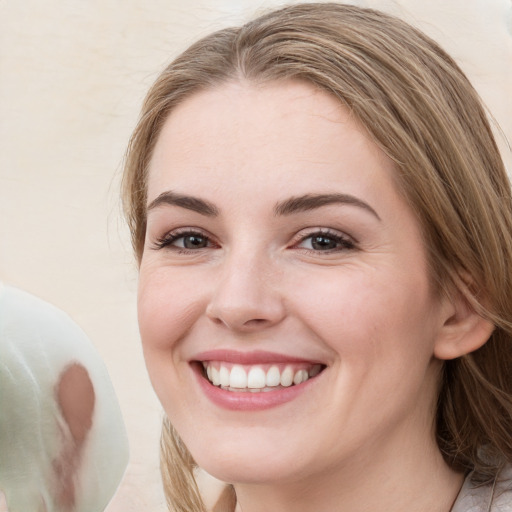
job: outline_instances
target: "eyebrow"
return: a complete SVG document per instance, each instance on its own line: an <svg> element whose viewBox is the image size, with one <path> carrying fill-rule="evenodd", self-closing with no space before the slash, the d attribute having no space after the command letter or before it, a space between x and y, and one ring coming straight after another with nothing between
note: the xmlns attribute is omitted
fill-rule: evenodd
<svg viewBox="0 0 512 512"><path fill-rule="evenodd" d="M330 193L332 194L307 194L302 196L294 197L278 203L274 208L274 215L289 215L295 213L316 209L328 205L335 204L352 205L363 209L369 212L380 221L381 219L377 213L369 204L354 196L346 194Z"/></svg>
<svg viewBox="0 0 512 512"><path fill-rule="evenodd" d="M162 193L148 205L147 210L148 212L162 205L167 205L176 206L197 212L205 216L214 217L219 215L219 211L217 207L208 201L195 197L181 194L170 191L167 191Z"/></svg>
<svg viewBox="0 0 512 512"><path fill-rule="evenodd" d="M287 199L276 204L274 208L274 215L279 216L283 216L290 215L294 213L312 210L325 206L333 204L352 205L363 209L371 213L380 221L381 219L377 213L369 204L354 196L347 194L332 193L330 194L308 194ZM176 206L190 210L209 217L215 217L219 215L220 211L213 203L197 197L181 194L171 191L167 191L162 193L148 205L147 210L148 212L162 205L167 205Z"/></svg>

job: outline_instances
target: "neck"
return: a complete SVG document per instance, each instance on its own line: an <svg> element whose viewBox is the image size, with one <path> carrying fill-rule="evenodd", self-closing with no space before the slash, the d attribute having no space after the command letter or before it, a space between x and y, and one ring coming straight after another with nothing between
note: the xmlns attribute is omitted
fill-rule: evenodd
<svg viewBox="0 0 512 512"><path fill-rule="evenodd" d="M321 474L285 483L251 484L235 484L237 500L236 512L258 512L269 510L283 512L330 511L372 512L376 510L393 510L393 512L449 512L463 483L463 476L449 468L444 461L436 445L419 447L412 451L402 443L401 449L392 453L371 453L365 462L363 457L356 456L350 462Z"/></svg>

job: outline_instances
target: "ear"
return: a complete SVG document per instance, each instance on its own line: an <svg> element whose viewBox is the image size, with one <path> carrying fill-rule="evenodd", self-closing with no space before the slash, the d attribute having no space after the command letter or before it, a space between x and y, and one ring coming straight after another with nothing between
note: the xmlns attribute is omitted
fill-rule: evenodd
<svg viewBox="0 0 512 512"><path fill-rule="evenodd" d="M450 297L444 297L442 307L442 324L434 346L434 355L439 359L445 360L454 359L463 355L471 353L484 345L490 337L494 329L494 325L476 312L460 290L456 290Z"/></svg>

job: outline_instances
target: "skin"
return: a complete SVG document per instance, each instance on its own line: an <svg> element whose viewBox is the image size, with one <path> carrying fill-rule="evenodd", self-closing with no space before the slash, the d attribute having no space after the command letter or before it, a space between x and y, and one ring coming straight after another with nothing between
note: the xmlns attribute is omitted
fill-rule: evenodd
<svg viewBox="0 0 512 512"><path fill-rule="evenodd" d="M239 509L248 512L263 510L371 511L375 510L449 512L463 479L445 464L434 440L433 422L441 362L434 354L453 345L459 321L456 305L433 292L427 269L426 254L418 222L393 182L393 164L370 139L364 130L334 98L303 83L285 82L260 86L235 81L192 96L176 108L165 123L151 160L148 187L148 205L167 191L208 201L218 212L208 216L183 205L160 204L149 209L146 243L140 267L139 322L147 367L155 389L169 417L199 465L218 478L235 484ZM296 399L268 410L238 412L220 408L205 397L189 362L199 352L213 349L264 350L324 363L326 368ZM274 205L305 194L348 194L360 203L336 203L280 215ZM184 237L158 249L158 240L188 229L208 239L205 248L183 249ZM320 231L335 244L326 251L312 245L311 235Z"/></svg>

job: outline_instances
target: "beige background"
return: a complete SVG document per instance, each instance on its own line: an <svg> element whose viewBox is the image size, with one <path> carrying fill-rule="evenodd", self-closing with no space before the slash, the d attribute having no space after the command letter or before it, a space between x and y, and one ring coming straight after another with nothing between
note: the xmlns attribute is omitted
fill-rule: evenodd
<svg viewBox="0 0 512 512"><path fill-rule="evenodd" d="M198 37L218 28L236 23L266 7L279 4L275 1L239 0L191 0L185 1L167 0L44 0L0 0L0 280L30 291L67 311L91 338L105 360L121 403L131 444L131 461L123 484L107 511L113 512L165 511L158 473L158 435L161 412L146 375L136 325L135 298L137 278L118 201L119 176L124 149L144 95L155 76L170 58ZM512 140L512 0L370 0L361 4L394 12L417 24L440 42L456 58L475 84L509 140ZM512 157L502 134L499 142L510 170Z"/></svg>

